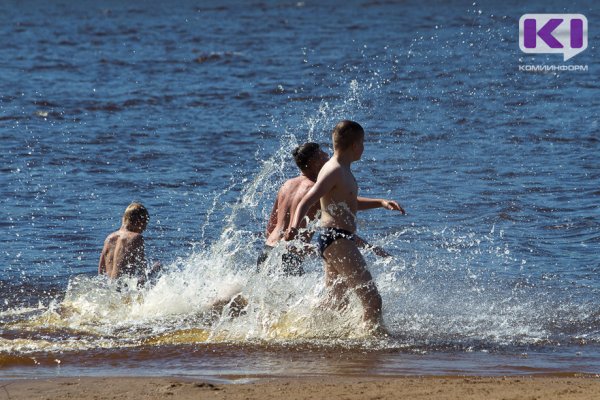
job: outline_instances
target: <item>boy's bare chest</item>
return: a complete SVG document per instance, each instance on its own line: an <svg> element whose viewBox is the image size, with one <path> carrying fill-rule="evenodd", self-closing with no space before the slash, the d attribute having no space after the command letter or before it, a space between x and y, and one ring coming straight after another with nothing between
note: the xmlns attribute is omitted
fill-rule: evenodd
<svg viewBox="0 0 600 400"><path fill-rule="evenodd" d="M358 186L356 180L351 172L348 171L342 175L340 183L338 187L339 192L345 196L356 197L358 192Z"/></svg>

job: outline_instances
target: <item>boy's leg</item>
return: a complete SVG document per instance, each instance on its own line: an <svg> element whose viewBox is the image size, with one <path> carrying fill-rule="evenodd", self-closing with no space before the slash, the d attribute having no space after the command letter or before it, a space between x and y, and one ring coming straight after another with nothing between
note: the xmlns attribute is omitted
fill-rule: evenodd
<svg viewBox="0 0 600 400"><path fill-rule="evenodd" d="M348 303L348 294L349 289L346 284L343 276L340 276L333 266L329 265L325 260L325 285L328 292L328 299L323 303L329 308L333 308L341 311Z"/></svg>
<svg viewBox="0 0 600 400"><path fill-rule="evenodd" d="M369 324L371 328L377 328L381 322L382 308L382 300L370 273L366 267L366 263L356 245L353 241L343 238L337 240L333 243L325 250L324 255L328 268L333 269L342 280L346 287L346 290L351 289L355 291L362 303L364 308L363 320Z"/></svg>

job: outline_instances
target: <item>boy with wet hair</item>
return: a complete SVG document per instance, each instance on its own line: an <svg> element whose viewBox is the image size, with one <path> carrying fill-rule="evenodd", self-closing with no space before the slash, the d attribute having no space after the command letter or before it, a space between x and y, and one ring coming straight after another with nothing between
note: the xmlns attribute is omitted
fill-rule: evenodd
<svg viewBox="0 0 600 400"><path fill-rule="evenodd" d="M327 154L321 149L319 144L312 142L307 142L295 148L292 153L295 162L302 174L286 181L279 190L268 221L266 231L266 242L264 248L257 261L257 267L260 269L267 259L270 253L283 237L287 229L299 202L303 197L313 186L322 167L329 158ZM286 275L301 276L304 272L301 265L303 261L305 250L290 248L285 250L281 260L282 272ZM307 210L307 215L310 220L314 219L318 210L318 204ZM306 243L310 242L313 232L305 232L301 239ZM301 227L306 227L306 221L301 221Z"/></svg>
<svg viewBox="0 0 600 400"><path fill-rule="evenodd" d="M122 224L120 229L112 233L106 238L100 258L98 269L98 275L107 275L110 279L115 279L125 275L133 276L138 278L138 284L144 284L147 278L146 270L147 266L145 256L144 241L142 233L146 228L149 221L149 214L147 210L141 203L133 202L126 209L122 218ZM149 275L155 273L161 265L156 263Z"/></svg>
<svg viewBox="0 0 600 400"><path fill-rule="evenodd" d="M339 309L345 306L349 292L354 291L358 296L364 308L363 319L369 329L375 332L385 332L381 326L382 304L381 297L355 241L357 211L380 207L405 213L397 202L380 199L363 198L358 196L358 186L350 167L353 162L360 160L364 149L364 131L361 125L353 121L343 120L337 124L332 133L334 155L322 168L313 187L309 190L299 203L285 236L285 240L293 240L298 234L298 230L309 209L320 200L321 220L322 231L319 236L319 252L325 263L326 286L330 289L331 295L330 302Z"/></svg>

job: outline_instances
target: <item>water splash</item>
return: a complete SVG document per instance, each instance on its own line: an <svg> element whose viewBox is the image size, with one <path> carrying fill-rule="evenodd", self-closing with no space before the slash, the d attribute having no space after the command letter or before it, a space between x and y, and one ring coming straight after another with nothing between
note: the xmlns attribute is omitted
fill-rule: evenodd
<svg viewBox="0 0 600 400"><path fill-rule="evenodd" d="M275 121L282 130L279 146L275 152L261 160L258 172L251 176L235 176L228 187L215 195L201 231L204 243L195 246L193 253L170 264L152 287L137 288L133 281L109 282L97 277L78 276L71 278L64 296L38 308L10 310L0 314L3 324L0 352L59 351L190 343L225 343L235 345L251 342L266 344L281 343L317 343L323 346L355 346L357 342L375 348L411 349L480 348L599 340L600 319L591 304L572 303L558 290L545 294L547 288L536 286L536 281L501 272L519 264L502 232L491 227L488 234L466 231L459 226L442 230L416 225L408 226L393 233L369 239L373 242L396 253L395 259L377 259L368 252L367 259L384 301L384 322L393 335L385 341L371 341L362 326L360 304L354 296L343 313L320 308L325 298L321 260L308 260L304 277L288 277L255 272L255 259L264 239L255 232L263 228L278 187L290 175L289 154L292 148L305 140L326 141L328 133L338 120L365 114L386 82L375 75L371 81L350 80L343 100L335 103L323 100L310 115L302 117L300 126ZM228 299L240 293L248 302L241 316L231 317L231 304L215 315L212 307L216 301ZM210 240L204 233L215 226L223 226L218 239ZM233 204L223 204L222 199L240 189ZM225 206L230 210L225 220L215 220Z"/></svg>

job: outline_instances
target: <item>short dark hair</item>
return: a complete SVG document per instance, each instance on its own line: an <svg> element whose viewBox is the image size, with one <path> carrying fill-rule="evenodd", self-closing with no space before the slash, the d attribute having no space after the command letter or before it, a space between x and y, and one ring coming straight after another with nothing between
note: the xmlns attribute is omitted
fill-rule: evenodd
<svg viewBox="0 0 600 400"><path fill-rule="evenodd" d="M356 122L348 120L341 120L335 127L332 133L332 136L334 149L343 150L349 147L354 143L364 136L364 130L361 125Z"/></svg>
<svg viewBox="0 0 600 400"><path fill-rule="evenodd" d="M292 154L297 165L301 170L305 170L308 166L309 161L318 154L320 147L319 143L311 142L307 142L295 148Z"/></svg>

